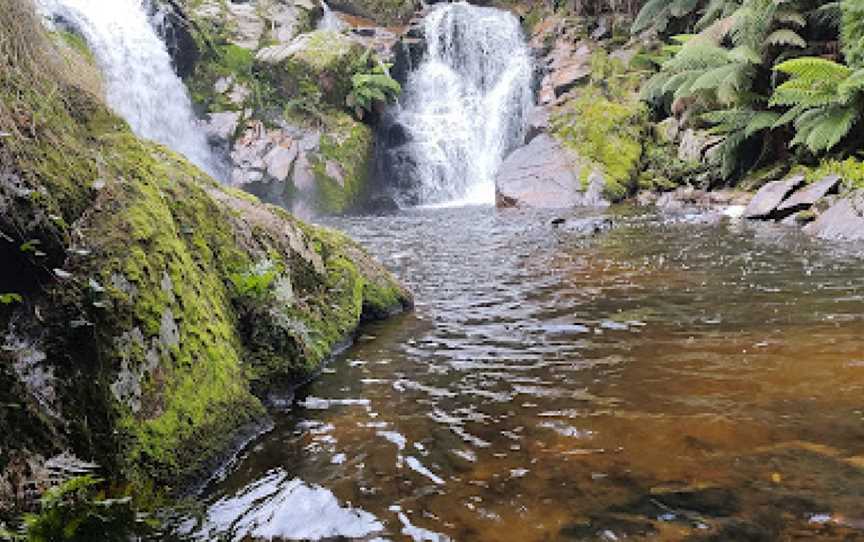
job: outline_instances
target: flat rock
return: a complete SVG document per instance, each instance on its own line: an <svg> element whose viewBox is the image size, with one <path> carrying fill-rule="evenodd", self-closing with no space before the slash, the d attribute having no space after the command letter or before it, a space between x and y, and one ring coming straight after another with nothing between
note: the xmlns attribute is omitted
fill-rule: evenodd
<svg viewBox="0 0 864 542"><path fill-rule="evenodd" d="M545 133L537 136L529 144L514 151L503 163L496 178L496 204L501 207L568 208L578 206L605 206L609 203L602 197L603 177L599 174L594 174L590 177L588 189L584 190L578 174L578 157L562 147L554 138Z"/></svg>
<svg viewBox="0 0 864 542"><path fill-rule="evenodd" d="M772 218L777 209L790 195L801 187L805 182L804 176L794 176L784 180L771 182L762 187L744 211L744 218L753 219L767 219Z"/></svg>
<svg viewBox="0 0 864 542"><path fill-rule="evenodd" d="M804 227L805 232L820 238L830 240L864 241L864 190L859 189L839 201L822 214L812 223Z"/></svg>
<svg viewBox="0 0 864 542"><path fill-rule="evenodd" d="M789 215L809 209L825 196L834 193L838 190L841 183L841 178L836 175L831 175L821 180L795 192L776 209L780 213Z"/></svg>

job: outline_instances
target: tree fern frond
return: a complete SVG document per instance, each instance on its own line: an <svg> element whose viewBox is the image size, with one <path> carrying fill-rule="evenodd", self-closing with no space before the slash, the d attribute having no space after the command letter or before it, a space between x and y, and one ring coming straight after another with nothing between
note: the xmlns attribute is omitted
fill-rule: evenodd
<svg viewBox="0 0 864 542"><path fill-rule="evenodd" d="M832 150L849 132L859 116L859 112L852 107L842 107L836 106L829 109L814 122L806 138L806 146L814 153Z"/></svg>
<svg viewBox="0 0 864 542"><path fill-rule="evenodd" d="M787 29L780 29L773 32L766 38L765 42L770 45L779 46L792 46L802 48L806 48L807 44L806 40L793 30Z"/></svg>
<svg viewBox="0 0 864 542"><path fill-rule="evenodd" d="M774 18L779 22L790 25L793 25L803 29L807 24L806 17L797 11L791 10L778 10Z"/></svg>
<svg viewBox="0 0 864 542"><path fill-rule="evenodd" d="M837 93L839 97L839 102L843 104L849 104L864 92L864 69L857 70L845 80L837 86Z"/></svg>
<svg viewBox="0 0 864 542"><path fill-rule="evenodd" d="M779 113L768 111L761 111L754 114L749 121L745 129L745 137L750 137L756 133L768 129L772 129L777 121L780 117Z"/></svg>
<svg viewBox="0 0 864 542"><path fill-rule="evenodd" d="M826 79L839 82L849 77L852 73L852 69L836 62L822 58L812 57L801 57L782 62L773 68L775 70L795 77L804 78L814 81L822 79Z"/></svg>
<svg viewBox="0 0 864 542"><path fill-rule="evenodd" d="M649 0L641 9L632 25L631 30L632 34L637 34L651 27L660 19L668 18L669 8L669 0Z"/></svg>

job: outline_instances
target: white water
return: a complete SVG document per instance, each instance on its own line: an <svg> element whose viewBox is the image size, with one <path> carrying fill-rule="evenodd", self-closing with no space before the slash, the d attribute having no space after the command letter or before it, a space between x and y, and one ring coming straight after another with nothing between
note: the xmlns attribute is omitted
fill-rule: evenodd
<svg viewBox="0 0 864 542"><path fill-rule="evenodd" d="M414 159L419 167L419 202L434 205L493 204L495 195L494 177L506 154L523 142L527 116L533 103L531 58L519 22L511 13L491 8L478 7L462 2L437 6L426 18L424 27L428 51L420 66L410 75L396 115L398 122L405 126L414 143Z"/></svg>
<svg viewBox="0 0 864 542"><path fill-rule="evenodd" d="M174 71L166 47L150 24L141 0L37 0L37 4L44 15L71 25L83 34L105 77L107 102L112 109L126 120L137 135L164 145L181 154L215 177L220 177L218 164L207 142L205 134L197 124L186 88Z"/></svg>
<svg viewBox="0 0 864 542"><path fill-rule="evenodd" d="M345 24L331 9L326 2L322 1L321 4L323 11L323 15L317 25L317 30L341 32L345 28Z"/></svg>

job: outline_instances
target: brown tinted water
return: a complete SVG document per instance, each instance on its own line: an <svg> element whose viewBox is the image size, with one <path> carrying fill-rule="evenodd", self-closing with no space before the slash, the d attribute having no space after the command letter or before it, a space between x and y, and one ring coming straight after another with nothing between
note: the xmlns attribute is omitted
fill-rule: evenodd
<svg viewBox="0 0 864 542"><path fill-rule="evenodd" d="M186 526L200 539L258 540L305 539L522 541L575 540L864 540L864 263L860 247L839 247L812 241L792 230L683 216L675 218L624 210L612 212L613 230L591 236L550 225L551 215L466 208L409 212L391 217L344 218L329 222L363 242L417 293L417 312L365 327L359 341L300 393L293 409L275 414L275 428L256 443L209 493L209 511Z"/></svg>

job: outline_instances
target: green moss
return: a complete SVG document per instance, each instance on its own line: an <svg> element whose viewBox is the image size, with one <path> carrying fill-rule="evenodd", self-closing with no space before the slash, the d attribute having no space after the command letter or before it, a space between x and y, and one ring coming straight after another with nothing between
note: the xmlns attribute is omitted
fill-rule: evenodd
<svg viewBox="0 0 864 542"><path fill-rule="evenodd" d="M628 101L620 103L611 101L593 87L586 87L577 99L571 101L552 120L553 132L555 136L579 155L582 181L586 182L592 171L598 169L605 175L605 195L613 200L623 199L632 188L642 153L642 142L647 116L645 108L635 97Z"/></svg>
<svg viewBox="0 0 864 542"><path fill-rule="evenodd" d="M319 155L312 167L318 185L319 205L321 211L327 213L343 213L356 203L366 187L373 157L374 135L369 127L355 120L348 114L341 112L334 112L327 115L324 122L325 129L321 141ZM328 174L326 167L328 161L337 164L342 174L342 181Z"/></svg>
<svg viewBox="0 0 864 542"><path fill-rule="evenodd" d="M44 316L37 322L29 310L17 312L21 326L37 328L48 363L57 378L57 410L66 416L61 422L28 405L17 414L0 413L15 435L24 423L33 423L33 434L10 445L12 450L29 445L46 454L62 449L99 461L112 476L133 481L134 488L173 488L205 472L231 442L240 427L265 413L253 391L279 380L289 385L309 376L357 326L367 311L393 299L407 307L411 297L358 247L344 236L302 224L282 210L263 205L255 198L221 186L171 151L138 139L98 101L36 63L29 68L7 62L4 42L0 42L0 64L17 67L0 72L0 129L15 135L0 141L0 169L0 195L11 211L0 216L0 233L17 247L34 239L48 253L35 269L64 268L68 279L35 274L26 299L43 308ZM372 135L345 115L334 117L339 128L321 151L336 159L370 144ZM283 273L260 287L260 295L250 296L231 279L267 257L285 264ZM0 389L9 390L9 404L25 397L13 374L0 371ZM10 255L24 269L34 255L16 250ZM10 178L27 197L6 198ZM361 171L345 165L352 187L360 183ZM0 438L0 461L8 461L7 441ZM291 281L294 297L286 295L282 279Z"/></svg>
<svg viewBox="0 0 864 542"><path fill-rule="evenodd" d="M667 191L690 183L694 177L704 172L707 168L699 163L692 163L678 159L678 148L671 141L659 142L655 133L655 138L647 140L643 146L643 152L640 170L638 178L638 186L640 190L659 191Z"/></svg>
<svg viewBox="0 0 864 542"><path fill-rule="evenodd" d="M842 161L831 159L822 161L819 165L814 167L798 166L792 169L791 173L805 175L808 182L815 182L824 178L830 175L839 175L843 180L844 186L850 189L864 188L864 162L855 158L848 158Z"/></svg>
<svg viewBox="0 0 864 542"><path fill-rule="evenodd" d="M369 60L363 47L346 36L331 31L316 31L304 35L296 39L303 41L303 46L275 66L263 64L258 67L258 72L267 78L283 99L291 99L309 93L309 89L319 90L324 103L337 108L345 108L346 98L352 89L351 79L354 74L367 67Z"/></svg>

